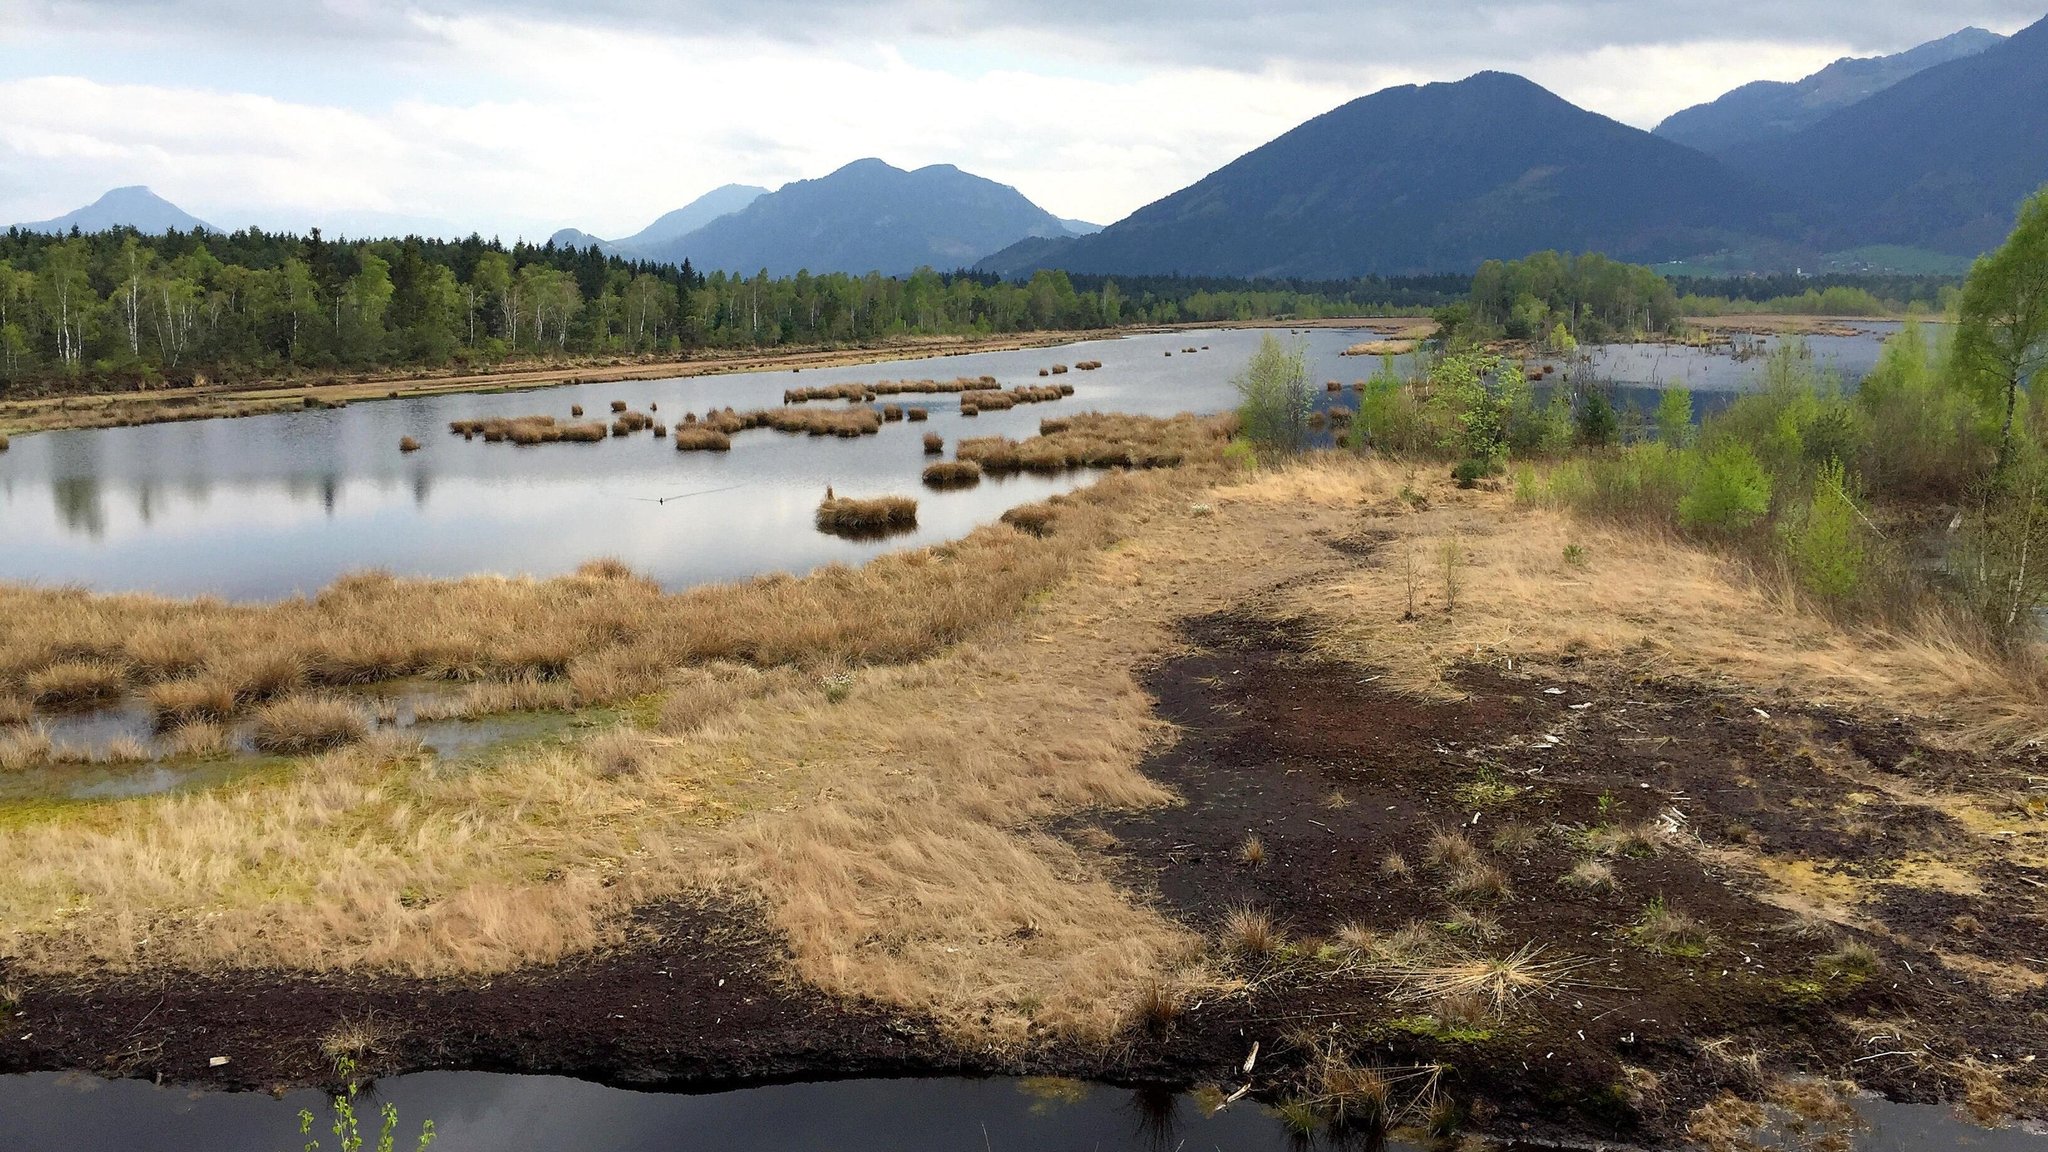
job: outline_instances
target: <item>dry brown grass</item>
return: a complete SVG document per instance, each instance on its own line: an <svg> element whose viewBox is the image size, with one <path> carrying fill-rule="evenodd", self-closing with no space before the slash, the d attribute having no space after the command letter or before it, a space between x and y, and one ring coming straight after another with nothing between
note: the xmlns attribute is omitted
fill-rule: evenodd
<svg viewBox="0 0 2048 1152"><path fill-rule="evenodd" d="M543 741L502 751L478 769L449 773L413 745L376 735L285 774L205 792L96 805L91 818L24 816L0 840L0 954L26 970L153 963L367 966L433 973L494 972L623 939L625 913L643 902L711 889L747 903L787 939L794 975L826 991L928 1013L976 1044L1016 1044L1034 1035L1101 1037L1133 1020L1146 989L1200 954L1202 942L1117 885L1096 856L1038 829L1076 811L1162 804L1172 799L1135 768L1164 735L1132 671L1182 645L1177 621L1264 595L1318 623L1330 652L1353 657L1364 642L1392 682L1441 695L1443 667L1514 657L1518 671L1586 642L1584 660L1657 658L1682 674L1717 650L1732 653L1716 676L1777 669L1769 687L1822 683L1830 627L1797 618L1779 627L1820 644L1739 655L1728 629L1772 635L1753 615L1780 610L1735 583L1704 587L1706 600L1750 606L1707 630L1677 595L1695 555L1664 540L1629 563L1643 582L1624 591L1560 578L1550 514L1513 510L1500 496L1432 489L1427 513L1396 498L1409 477L1391 465L1345 459L1263 470L1216 486L1218 471L1115 476L1058 503L1057 530L1043 535L991 525L954 544L812 574L667 595L634 579L410 581L370 575L279 605L231 605L0 587L0 670L10 679L68 659L141 666L127 646L142 634L243 691L260 657L313 688L342 676L468 680L458 705L483 711L571 706L583 691L630 684L649 714L695 689L672 722L637 712L647 759L635 772L608 775L581 744ZM1454 526L1473 552L1472 582L1458 616L1401 624L1399 574L1340 565L1316 535L1355 532L1362 507L1396 531L1434 540ZM1446 940L1419 925L1376 944L1376 955L1424 957ZM736 675L740 690L715 688L715 661L804 672ZM1700 627L1664 648L1667 610ZM831 704L820 677L851 676L848 702ZM1526 532L1530 572L1514 575ZM1600 544L1603 568L1623 553Z"/></svg>
<svg viewBox="0 0 2048 1152"><path fill-rule="evenodd" d="M929 455L939 455L943 453L944 445L944 438L936 433L926 433L922 439L924 454Z"/></svg>
<svg viewBox="0 0 2048 1152"><path fill-rule="evenodd" d="M149 687L144 695L158 731L167 731L195 721L220 721L234 716L238 709L238 694L235 686L220 679L195 679L163 682Z"/></svg>
<svg viewBox="0 0 2048 1152"><path fill-rule="evenodd" d="M38 726L13 726L0 731L0 771L21 771L47 764L55 755L55 748L46 730Z"/></svg>
<svg viewBox="0 0 2048 1152"><path fill-rule="evenodd" d="M1126 416L1088 413L1071 417L1060 431L1021 442L999 437L970 438L959 441L955 449L956 459L976 462L989 474L1002 475L1024 472L1055 473L1082 467L1156 468L1217 461L1235 426L1234 418L1177 417L1166 422Z"/></svg>
<svg viewBox="0 0 2048 1152"><path fill-rule="evenodd" d="M123 665L110 660L66 660L48 664L28 674L23 681L23 686L30 701L42 708L68 708L95 705L117 698L127 692L127 672Z"/></svg>
<svg viewBox="0 0 2048 1152"><path fill-rule="evenodd" d="M838 534L863 535L905 530L915 527L917 520L917 500L905 497L881 497L870 499L844 498L828 498L819 504L815 519L819 530Z"/></svg>
<svg viewBox="0 0 2048 1152"><path fill-rule="evenodd" d="M925 485L939 489L947 489L971 487L980 484L983 470L974 462L935 462L924 469L922 479Z"/></svg>
<svg viewBox="0 0 2048 1152"><path fill-rule="evenodd" d="M403 453L412 453L421 450L421 445L415 437L405 436L399 440L399 450Z"/></svg>
<svg viewBox="0 0 2048 1152"><path fill-rule="evenodd" d="M360 710L346 701L325 697L301 695L286 697L259 709L253 717L252 738L257 748L268 752L295 755L329 751L362 741L368 731L368 725Z"/></svg>
<svg viewBox="0 0 2048 1152"><path fill-rule="evenodd" d="M1220 941L1225 950L1240 956L1252 958L1266 957L1277 951L1282 942L1282 935L1270 914L1250 906L1239 906L1228 911L1220 930Z"/></svg>
<svg viewBox="0 0 2048 1152"><path fill-rule="evenodd" d="M680 451L728 451L732 448L730 434L705 426L692 424L678 425L673 432L676 448Z"/></svg>

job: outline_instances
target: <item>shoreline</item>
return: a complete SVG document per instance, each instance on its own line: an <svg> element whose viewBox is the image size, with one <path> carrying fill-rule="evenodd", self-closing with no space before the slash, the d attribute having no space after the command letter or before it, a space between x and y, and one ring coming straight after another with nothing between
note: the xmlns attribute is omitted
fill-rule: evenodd
<svg viewBox="0 0 2048 1152"><path fill-rule="evenodd" d="M1428 318L1378 316L1307 321L1230 321L1061 332L1034 332L992 337L916 337L874 346L718 353L675 360L651 359L515 366L493 371L423 371L376 373L336 380L281 380L114 392L74 392L0 402L0 434L23 435L37 432L262 415L304 407L461 394L538 390L570 384L672 379L784 369L800 371L1056 347L1142 335L1189 331L1328 328L1408 331Z"/></svg>

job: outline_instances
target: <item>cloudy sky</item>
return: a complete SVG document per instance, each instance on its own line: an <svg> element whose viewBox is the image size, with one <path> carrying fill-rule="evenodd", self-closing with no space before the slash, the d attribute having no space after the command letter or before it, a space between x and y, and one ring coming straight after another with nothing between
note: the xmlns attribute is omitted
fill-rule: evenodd
<svg viewBox="0 0 2048 1152"><path fill-rule="evenodd" d="M216 225L543 236L564 225L618 237L723 182L781 185L872 154L904 167L945 162L1014 185L1056 214L1107 222L1190 182L1311 116L1389 84L1456 79L1485 68L1521 72L1581 105L1642 127L1750 79L1795 79L1842 55L1893 52L1973 24L2008 33L2044 15L2040 0L1450 0L551 0L0 0L0 221L51 218L122 184L145 184Z"/></svg>

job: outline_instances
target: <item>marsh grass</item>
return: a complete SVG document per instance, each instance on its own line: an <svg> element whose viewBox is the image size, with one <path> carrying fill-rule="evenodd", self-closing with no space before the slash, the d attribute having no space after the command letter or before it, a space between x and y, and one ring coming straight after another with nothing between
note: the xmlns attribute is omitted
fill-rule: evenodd
<svg viewBox="0 0 2048 1152"><path fill-rule="evenodd" d="M49 763L55 754L56 749L47 731L38 725L10 726L0 732L0 771L11 772L22 771Z"/></svg>
<svg viewBox="0 0 2048 1152"><path fill-rule="evenodd" d="M978 463L987 474L1002 475L1027 472L1051 474L1086 467L1156 468L1220 461L1235 426L1234 418L1177 417L1167 420L1088 413L1071 417L1061 431L1022 442L996 437L962 439L955 447L956 459Z"/></svg>
<svg viewBox="0 0 2048 1152"><path fill-rule="evenodd" d="M410 436L400 438L399 445L399 451L409 454L421 450L421 445L418 440Z"/></svg>
<svg viewBox="0 0 2048 1152"><path fill-rule="evenodd" d="M1659 896L1646 906L1627 932L1628 938L1645 949L1667 955L1690 958L1704 956L1715 942L1713 934L1707 925L1688 914L1672 908Z"/></svg>
<svg viewBox="0 0 2048 1152"><path fill-rule="evenodd" d="M926 455L942 455L944 448L944 438L936 433L926 433L923 437L923 450Z"/></svg>
<svg viewBox="0 0 2048 1152"><path fill-rule="evenodd" d="M675 445L678 451L730 451L732 444L730 435L709 427L693 424L677 426L674 432Z"/></svg>
<svg viewBox="0 0 2048 1152"><path fill-rule="evenodd" d="M330 751L360 742L368 735L369 726L361 712L349 702L329 697L298 695L283 698L259 709L252 718L251 739L259 750L282 755L300 755Z"/></svg>
<svg viewBox="0 0 2048 1152"><path fill-rule="evenodd" d="M983 473L979 465L971 461L954 461L929 464L923 471L922 478L924 485L937 489L949 489L973 487L981 482Z"/></svg>
<svg viewBox="0 0 2048 1152"><path fill-rule="evenodd" d="M857 536L913 529L917 522L917 500L905 497L882 497L872 499L828 498L819 505L815 518L818 529L830 533Z"/></svg>
<svg viewBox="0 0 2048 1152"><path fill-rule="evenodd" d="M1241 905L1231 909L1226 915L1220 930L1221 942L1226 951L1246 958L1263 958L1276 952L1282 944L1282 936L1270 914L1248 905Z"/></svg>
<svg viewBox="0 0 2048 1152"><path fill-rule="evenodd" d="M29 700L41 708L74 708L90 706L117 698L126 693L128 685L127 671L122 665L103 660L72 660L50 664L28 675L22 683Z"/></svg>
<svg viewBox="0 0 2048 1152"><path fill-rule="evenodd" d="M145 691L144 698L158 731L169 731L196 721L221 721L233 717L240 708L236 686L218 678L169 681L153 685Z"/></svg>

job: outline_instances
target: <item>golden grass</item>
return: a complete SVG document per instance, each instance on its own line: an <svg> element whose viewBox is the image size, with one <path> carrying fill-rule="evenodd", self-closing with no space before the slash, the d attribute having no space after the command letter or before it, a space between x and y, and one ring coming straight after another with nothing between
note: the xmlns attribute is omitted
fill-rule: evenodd
<svg viewBox="0 0 2048 1152"><path fill-rule="evenodd" d="M693 424L678 425L673 432L676 448L680 451L730 451L731 439L729 434L709 427Z"/></svg>
<svg viewBox="0 0 2048 1152"><path fill-rule="evenodd" d="M873 384L851 383L784 390L784 404L802 404L813 401L840 400L851 402L871 402L882 396L913 394L940 394L973 392L999 389L999 384L995 377L985 376L977 378L963 377L945 381L929 379L893 381L881 381Z"/></svg>
<svg viewBox="0 0 2048 1152"><path fill-rule="evenodd" d="M1148 989L1188 967L1204 943L1114 882L1104 860L1041 828L1078 812L1171 802L1136 766L1165 734L1132 671L1181 648L1177 621L1265 596L1273 609L1311 619L1326 650L1387 669L1389 681L1443 695L1442 669L1471 660L1539 667L1592 637L1583 657L1682 676L1699 667L1771 688L1829 684L1830 625L1782 614L1763 655L1737 655L1733 635L1772 635L1761 616L1790 611L1724 568L1666 540L1594 547L1594 581L1560 564L1560 535L1585 540L1589 531L1490 494L1430 485L1427 513L1397 497L1415 478L1384 461L1326 458L1228 479L1208 468L1107 477L1086 492L1047 503L1049 532L990 525L955 543L816 573L667 595L628 574L426 583L370 574L280 605L235 605L0 587L0 666L10 678L78 659L140 667L127 645L143 634L201 675L252 684L258 657L307 686L424 675L471 682L454 706L480 711L568 707L583 699L628 706L638 767L616 773L584 742L534 741L451 773L413 743L381 733L272 777L206 791L92 806L89 817L28 813L0 841L0 954L26 970L171 963L489 973L626 940L625 916L636 905L710 890L752 907L788 941L793 974L824 991L932 1015L960 1038L999 1047L1042 1036L1104 1038L1142 1015ZM1423 541L1458 533L1474 559L1459 614L1402 624L1399 573L1344 564L1321 540L1356 531L1361 515ZM1421 926L1373 942L1376 955L1421 960L1445 945ZM1707 601L1745 607L1710 626L1673 592L1694 577ZM1668 612L1691 624L1690 646L1658 647ZM1468 916L1474 936L1499 929Z"/></svg>
<svg viewBox="0 0 2048 1152"><path fill-rule="evenodd" d="M939 489L963 488L978 485L982 479L982 468L972 461L934 462L923 469L922 480L925 485Z"/></svg>
<svg viewBox="0 0 2048 1152"><path fill-rule="evenodd" d="M176 729L195 721L220 721L234 716L240 707L236 687L222 679L214 678L163 682L152 686L143 694L156 726L161 731Z"/></svg>
<svg viewBox="0 0 2048 1152"><path fill-rule="evenodd" d="M30 701L41 707L76 707L97 704L119 697L127 691L127 675L125 667L112 661L87 659L62 661L48 664L28 674L23 681L23 686Z"/></svg>
<svg viewBox="0 0 2048 1152"><path fill-rule="evenodd" d="M46 730L38 726L17 725L0 730L0 772L21 771L48 763L55 754L55 748Z"/></svg>
<svg viewBox="0 0 2048 1152"><path fill-rule="evenodd" d="M408 454L419 451L422 447L418 440L410 436L400 438L399 447L400 452Z"/></svg>
<svg viewBox="0 0 2048 1152"><path fill-rule="evenodd" d="M369 730L363 715L353 704L337 699L304 695L286 697L259 709L253 717L252 738L257 748L267 752L294 755L329 751L362 741Z"/></svg>
<svg viewBox="0 0 2048 1152"><path fill-rule="evenodd" d="M819 530L833 533L859 535L905 530L916 527L917 519L917 500L905 497L884 497L869 499L827 497L818 507L815 518Z"/></svg>
<svg viewBox="0 0 2048 1152"><path fill-rule="evenodd" d="M1235 427L1234 419L1181 416L1167 422L1161 433L1141 438L1131 435L1133 428L1150 425L1142 418L1094 413L1075 415L1057 432L1020 442L998 437L962 439L955 447L956 459L978 463L988 474L1005 475L1020 472L1056 473L1082 467L1154 468L1217 460Z"/></svg>
<svg viewBox="0 0 2048 1152"><path fill-rule="evenodd" d="M942 436L936 433L926 433L922 439L924 454L929 455L939 455L943 453L944 445L944 440Z"/></svg>

